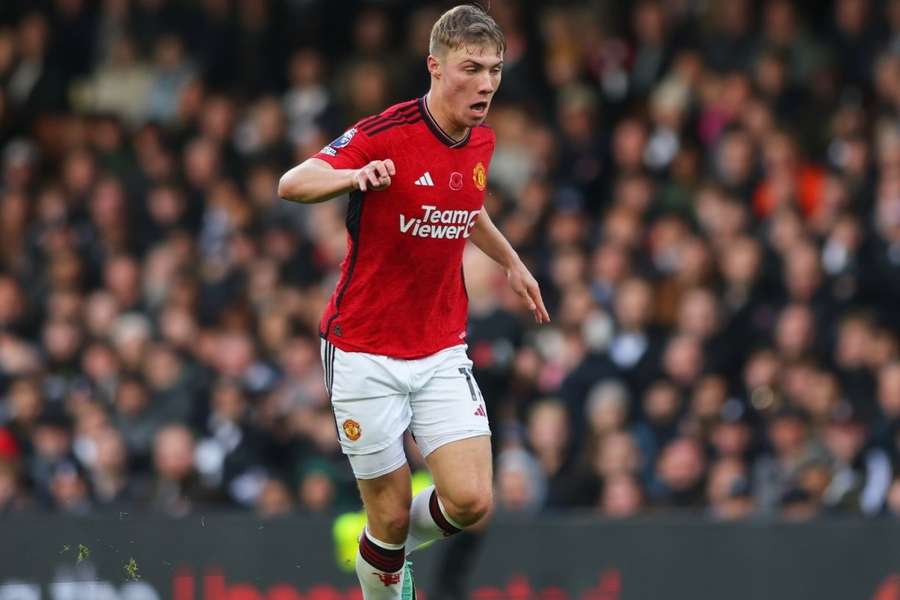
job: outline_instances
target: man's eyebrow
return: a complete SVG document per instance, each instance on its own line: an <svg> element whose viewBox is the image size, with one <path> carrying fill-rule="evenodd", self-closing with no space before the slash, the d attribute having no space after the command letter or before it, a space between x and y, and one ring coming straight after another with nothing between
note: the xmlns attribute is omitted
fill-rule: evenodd
<svg viewBox="0 0 900 600"><path fill-rule="evenodd" d="M472 59L465 59L462 64L464 65L471 64L480 67L484 66L492 68L497 67L502 67L504 63L502 60L495 64L491 65L476 61Z"/></svg>

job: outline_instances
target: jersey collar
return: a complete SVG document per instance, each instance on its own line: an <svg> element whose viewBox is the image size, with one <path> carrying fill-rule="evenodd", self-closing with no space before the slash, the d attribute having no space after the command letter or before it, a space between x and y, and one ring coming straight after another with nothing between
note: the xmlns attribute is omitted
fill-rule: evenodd
<svg viewBox="0 0 900 600"><path fill-rule="evenodd" d="M434 118L429 109L425 100L425 95L418 100L419 109L425 123L432 132L442 143L451 148L459 148L465 146L469 140L471 133L471 128L469 128L465 136L461 139L457 140L448 135L440 126Z"/></svg>

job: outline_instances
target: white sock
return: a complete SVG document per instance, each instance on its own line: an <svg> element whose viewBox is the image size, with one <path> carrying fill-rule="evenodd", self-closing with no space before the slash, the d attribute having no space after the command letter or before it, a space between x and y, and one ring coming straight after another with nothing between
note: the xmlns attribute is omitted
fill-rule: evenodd
<svg viewBox="0 0 900 600"><path fill-rule="evenodd" d="M376 539L365 529L361 537L356 557L356 571L361 587L364 600L397 600L401 598L403 570L405 559L404 546L400 544L392 544Z"/></svg>
<svg viewBox="0 0 900 600"><path fill-rule="evenodd" d="M448 517L433 486L429 486L417 494L412 501L410 511L410 523L408 535L405 544L406 552L409 553L421 547L430 542L459 532L463 528Z"/></svg>

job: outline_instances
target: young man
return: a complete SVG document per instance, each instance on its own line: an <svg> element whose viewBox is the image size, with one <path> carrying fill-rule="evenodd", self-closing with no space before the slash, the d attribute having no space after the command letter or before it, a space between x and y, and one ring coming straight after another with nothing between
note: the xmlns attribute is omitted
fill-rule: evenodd
<svg viewBox="0 0 900 600"><path fill-rule="evenodd" d="M343 451L350 460L366 510L367 524L361 537L356 567L365 600L390 600L415 594L409 571L404 569L406 554L425 543L477 523L490 509L492 498L490 435L484 402L471 373L472 363L466 355L467 298L462 270L462 254L468 239L507 270L509 282L541 324L549 320L537 283L482 207L486 181L495 141L493 131L483 123L500 81L505 41L495 21L475 6L458 6L444 13L433 27L427 64L432 84L426 96L390 107L380 114L362 120L314 156L284 174L279 183L280 197L310 204L350 192L347 217L348 251L339 282L320 324L325 374ZM436 485L411 498L410 474L401 439L408 426L426 459Z"/></svg>

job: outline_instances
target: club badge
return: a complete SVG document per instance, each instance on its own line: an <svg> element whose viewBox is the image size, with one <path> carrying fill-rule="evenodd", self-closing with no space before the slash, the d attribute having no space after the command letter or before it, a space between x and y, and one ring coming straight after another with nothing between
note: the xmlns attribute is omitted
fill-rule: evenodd
<svg viewBox="0 0 900 600"><path fill-rule="evenodd" d="M351 441L356 441L360 438L361 434L361 429L359 423L351 419L348 419L343 422L342 428L347 438Z"/></svg>
<svg viewBox="0 0 900 600"><path fill-rule="evenodd" d="M476 187L479 191L484 191L486 186L486 171L484 166L480 161L475 167L473 173L473 180Z"/></svg>

